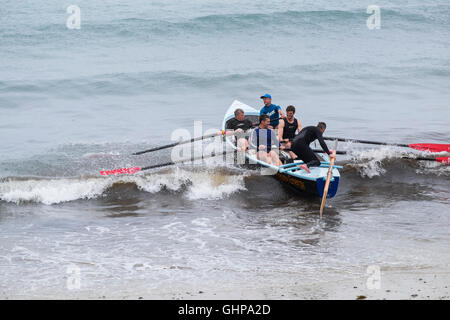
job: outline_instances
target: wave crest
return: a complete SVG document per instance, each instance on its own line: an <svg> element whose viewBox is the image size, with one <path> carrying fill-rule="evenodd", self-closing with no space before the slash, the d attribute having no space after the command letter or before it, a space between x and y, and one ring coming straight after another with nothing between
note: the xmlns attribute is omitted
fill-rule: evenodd
<svg viewBox="0 0 450 320"><path fill-rule="evenodd" d="M219 170L196 171L176 168L167 172L145 175L102 177L90 177L51 179L35 178L9 178L0 180L0 200L19 204L25 202L34 202L49 205L82 199L92 199L103 195L117 186L124 184L133 184L142 192L155 193L163 191L176 192L182 192L189 200L206 199L219 199L230 195L240 190L246 190L244 180L245 174L233 174Z"/></svg>
<svg viewBox="0 0 450 320"><path fill-rule="evenodd" d="M447 156L447 153L433 154L427 153L425 152L420 154L412 153L405 153L397 148L387 147L376 148L378 149L354 150L349 150L350 160L346 165L350 168L355 169L361 177L373 178L388 173L392 175L400 174L405 170L405 166L409 166L414 169L416 173L424 175L431 174L441 176L448 176L450 172L449 167L436 161L420 161L413 159L419 156L429 158L434 158L440 156ZM404 166L400 172L398 167L393 173L392 170L388 170L391 165L398 165ZM405 157L410 159L403 159Z"/></svg>

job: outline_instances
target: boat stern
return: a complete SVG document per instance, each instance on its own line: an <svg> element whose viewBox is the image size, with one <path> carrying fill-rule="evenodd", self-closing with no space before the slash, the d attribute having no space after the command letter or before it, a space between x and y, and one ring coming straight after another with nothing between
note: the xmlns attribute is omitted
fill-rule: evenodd
<svg viewBox="0 0 450 320"><path fill-rule="evenodd" d="M327 198L333 198L336 194L338 189L340 178L339 172L335 169L333 171L333 175L331 179L327 195ZM323 197L324 190L326 181L326 177L324 178L320 178L316 180L317 193L318 193L320 197Z"/></svg>

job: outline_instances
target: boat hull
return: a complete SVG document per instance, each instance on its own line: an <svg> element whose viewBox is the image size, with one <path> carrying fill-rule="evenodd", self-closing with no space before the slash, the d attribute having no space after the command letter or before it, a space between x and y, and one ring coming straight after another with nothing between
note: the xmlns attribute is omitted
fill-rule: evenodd
<svg viewBox="0 0 450 320"><path fill-rule="evenodd" d="M297 191L313 196L322 197L325 185L325 180L321 179L314 180L309 180L303 179L285 174L278 172L275 176L276 179L283 183L288 185ZM327 196L328 199L334 197L337 192L338 187L339 183L339 178L335 178L330 184Z"/></svg>
<svg viewBox="0 0 450 320"><path fill-rule="evenodd" d="M325 185L326 179L324 178L320 178L315 180L311 180L303 179L299 177L284 173L278 172L272 176L285 185L286 185L295 191L303 194L315 197L322 197ZM339 184L340 177L334 177L330 183L327 198L331 198L335 196L337 192ZM260 169L263 165L255 163L249 164L247 158L247 163L243 164L239 164L236 160L235 156L235 165L246 169L255 170Z"/></svg>

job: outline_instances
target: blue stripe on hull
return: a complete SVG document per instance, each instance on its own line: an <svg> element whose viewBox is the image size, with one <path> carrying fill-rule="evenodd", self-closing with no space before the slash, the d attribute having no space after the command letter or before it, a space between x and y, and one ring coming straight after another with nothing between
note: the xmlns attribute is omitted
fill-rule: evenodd
<svg viewBox="0 0 450 320"><path fill-rule="evenodd" d="M313 196L322 197L325 184L325 180L322 178L315 180L308 180L281 173L277 173L275 177L280 181L285 183L297 190L303 193L308 194ZM327 197L332 198L337 192L339 181L339 177L335 176L333 181L330 184L328 193Z"/></svg>
<svg viewBox="0 0 450 320"><path fill-rule="evenodd" d="M334 180L330 182L329 188L328 191L327 198L331 198L334 197L337 192L338 187L339 183L339 177L334 177ZM322 197L325 186L326 179L317 179L316 183L319 196Z"/></svg>

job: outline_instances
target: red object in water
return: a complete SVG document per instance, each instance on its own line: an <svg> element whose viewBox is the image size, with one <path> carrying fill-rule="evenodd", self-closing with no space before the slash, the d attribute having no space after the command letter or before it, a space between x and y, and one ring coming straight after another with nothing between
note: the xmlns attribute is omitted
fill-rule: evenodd
<svg viewBox="0 0 450 320"><path fill-rule="evenodd" d="M414 149L422 151L437 152L435 153L442 152L450 152L450 144L441 144L419 143L417 144L410 144L409 146Z"/></svg>
<svg viewBox="0 0 450 320"><path fill-rule="evenodd" d="M440 157L436 158L436 161L446 164L450 164L450 157Z"/></svg>
<svg viewBox="0 0 450 320"><path fill-rule="evenodd" d="M141 170L141 168L139 167L136 167L132 168L124 168L109 170L104 171L100 171L100 174L104 176L120 174L133 174Z"/></svg>

